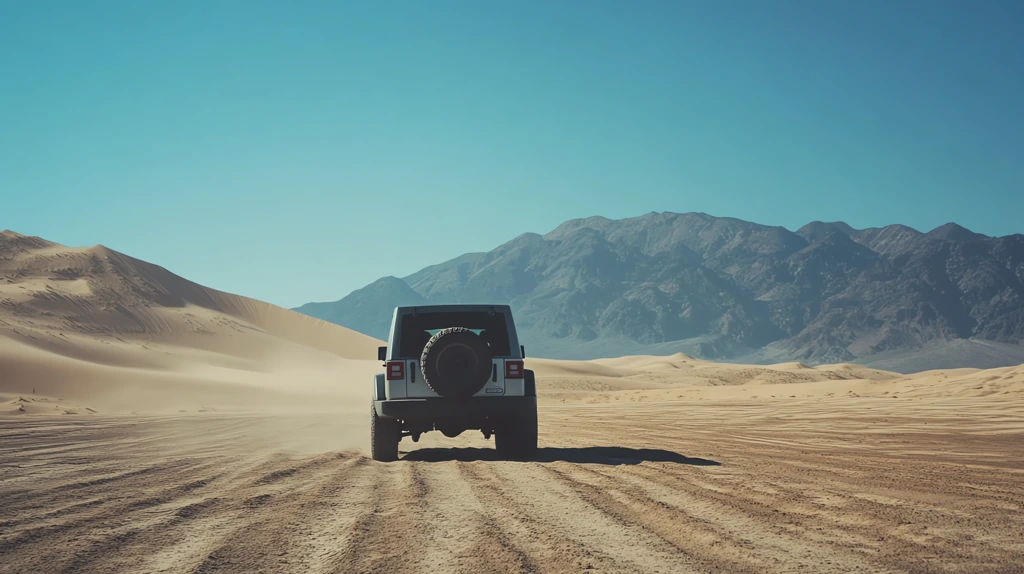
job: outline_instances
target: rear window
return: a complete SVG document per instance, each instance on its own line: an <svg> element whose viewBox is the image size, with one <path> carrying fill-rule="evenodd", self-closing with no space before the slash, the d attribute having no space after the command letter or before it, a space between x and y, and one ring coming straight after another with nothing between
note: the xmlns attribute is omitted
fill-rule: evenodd
<svg viewBox="0 0 1024 574"><path fill-rule="evenodd" d="M443 329L451 327L462 327L470 329L482 337L489 345L494 356L507 356L511 354L506 321L503 313L482 312L430 313L407 314L401 317L400 349L401 358L419 358L426 343L432 335Z"/></svg>

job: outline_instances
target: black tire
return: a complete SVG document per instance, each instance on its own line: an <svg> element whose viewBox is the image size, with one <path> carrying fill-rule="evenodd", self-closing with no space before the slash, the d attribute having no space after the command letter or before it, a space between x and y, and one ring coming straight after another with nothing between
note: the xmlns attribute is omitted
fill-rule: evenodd
<svg viewBox="0 0 1024 574"><path fill-rule="evenodd" d="M401 429L397 420L378 417L376 410L371 401L371 456L374 461L389 462L397 460L399 443L401 439Z"/></svg>
<svg viewBox="0 0 1024 574"><path fill-rule="evenodd" d="M538 446L538 422L537 411L534 409L516 418L505 421L495 432L495 443L496 449L501 457L516 460L531 460L536 457Z"/></svg>
<svg viewBox="0 0 1024 574"><path fill-rule="evenodd" d="M467 328L455 327L442 330L432 336L423 349L420 361L421 372L427 385L440 396L455 398L467 398L474 395L481 390L491 376L493 359L489 346L477 335Z"/></svg>

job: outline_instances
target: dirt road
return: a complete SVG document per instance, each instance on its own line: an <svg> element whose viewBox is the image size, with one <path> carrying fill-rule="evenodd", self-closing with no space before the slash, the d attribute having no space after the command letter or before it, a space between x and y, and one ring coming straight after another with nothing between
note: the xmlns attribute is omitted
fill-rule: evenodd
<svg viewBox="0 0 1024 574"><path fill-rule="evenodd" d="M541 461L528 463L496 461L480 435L402 442L404 460L386 465L369 460L362 449L366 422L363 416L295 416L196 414L168 417L68 417L0 419L0 572L552 572L1024 572L1024 421L1018 409L1001 413L969 405L938 416L925 404L893 406L879 398L873 408L795 401L785 408L755 404L547 406L541 410Z"/></svg>

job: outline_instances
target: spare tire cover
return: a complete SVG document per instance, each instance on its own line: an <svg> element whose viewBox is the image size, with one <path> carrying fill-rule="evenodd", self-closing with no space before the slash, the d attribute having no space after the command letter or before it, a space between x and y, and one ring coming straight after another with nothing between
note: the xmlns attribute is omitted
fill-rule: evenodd
<svg viewBox="0 0 1024 574"><path fill-rule="evenodd" d="M471 330L460 327L454 327L441 330L430 338L423 350L420 361L421 371L426 384L435 392L442 396L457 398L469 397L480 391L492 374L492 357L489 346Z"/></svg>

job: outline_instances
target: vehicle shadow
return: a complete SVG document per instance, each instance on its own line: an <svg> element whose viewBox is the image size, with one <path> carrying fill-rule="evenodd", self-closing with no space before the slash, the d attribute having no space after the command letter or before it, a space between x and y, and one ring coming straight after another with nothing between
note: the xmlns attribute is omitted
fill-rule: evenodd
<svg viewBox="0 0 1024 574"><path fill-rule="evenodd" d="M720 466L720 462L707 459L689 457L675 452L659 449L638 449L623 447L583 447L579 448L538 448L537 456L529 462L549 462L562 461L583 464L632 465L644 462L666 462L698 466ZM425 448L404 453L402 460L410 461L433 462L459 461L463 462L484 461L506 461L494 449L482 448Z"/></svg>

